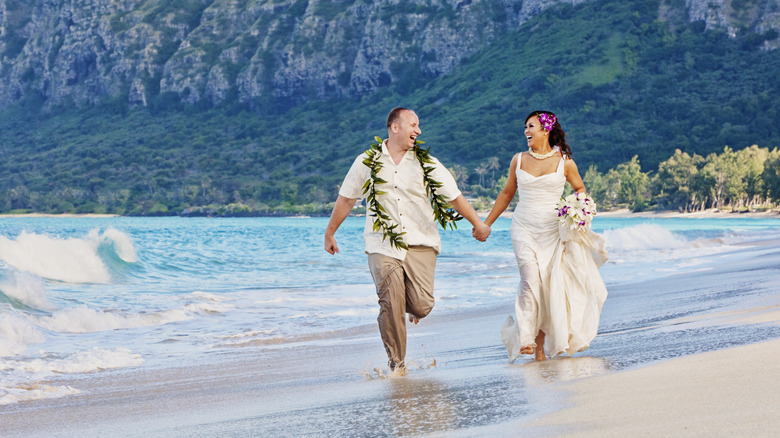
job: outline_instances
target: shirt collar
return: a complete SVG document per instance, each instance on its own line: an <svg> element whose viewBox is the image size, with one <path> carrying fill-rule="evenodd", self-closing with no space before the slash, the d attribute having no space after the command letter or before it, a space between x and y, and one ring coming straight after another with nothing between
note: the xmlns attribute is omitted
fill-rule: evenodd
<svg viewBox="0 0 780 438"><path fill-rule="evenodd" d="M410 159L415 158L414 153L414 149L411 149L405 152L403 159L406 160ZM388 139L385 139L382 143L382 154L387 155L389 158L390 156L389 152L387 148L387 143Z"/></svg>

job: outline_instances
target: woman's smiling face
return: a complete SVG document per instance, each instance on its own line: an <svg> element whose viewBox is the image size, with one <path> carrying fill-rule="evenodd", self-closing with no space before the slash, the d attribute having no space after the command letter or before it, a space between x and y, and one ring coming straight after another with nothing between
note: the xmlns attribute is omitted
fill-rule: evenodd
<svg viewBox="0 0 780 438"><path fill-rule="evenodd" d="M548 132L542 128L538 116L535 115L529 118L526 122L524 131L527 139L528 146L538 150L542 148L547 140Z"/></svg>

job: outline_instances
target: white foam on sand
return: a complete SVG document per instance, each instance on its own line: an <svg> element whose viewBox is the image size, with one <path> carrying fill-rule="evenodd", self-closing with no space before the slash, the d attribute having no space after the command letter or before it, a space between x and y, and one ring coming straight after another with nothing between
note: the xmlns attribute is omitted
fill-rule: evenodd
<svg viewBox="0 0 780 438"><path fill-rule="evenodd" d="M27 361L0 358L0 368L4 375L0 383L0 405L13 404L19 402L61 397L82 392L70 386L59 386L41 383L42 380L56 374L81 374L105 370L139 366L144 362L140 355L132 352L126 348L103 349L95 348L91 350L81 351L65 357L57 357L49 356L39 359Z"/></svg>
<svg viewBox="0 0 780 438"><path fill-rule="evenodd" d="M7 387L0 385L0 406L38 400L58 398L81 393L82 392L69 386L61 386L47 385L36 383L31 384L22 384L15 386Z"/></svg>

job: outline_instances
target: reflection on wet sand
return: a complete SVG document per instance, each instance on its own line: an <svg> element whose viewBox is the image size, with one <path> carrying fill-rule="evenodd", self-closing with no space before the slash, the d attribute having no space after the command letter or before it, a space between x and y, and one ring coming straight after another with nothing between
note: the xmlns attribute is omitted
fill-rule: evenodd
<svg viewBox="0 0 780 438"><path fill-rule="evenodd" d="M446 370L438 374L436 378L417 376L410 376L386 380L386 402L389 409L382 411L387 414L387 424L392 436L415 436L453 431L495 423L527 415L532 408L531 403L534 398L525 381L503 367L492 367L488 366L454 370Z"/></svg>
<svg viewBox="0 0 780 438"><path fill-rule="evenodd" d="M579 357L562 356L539 362L534 361L529 363L517 364L523 366L523 371L529 384L538 385L573 380L603 374L611 369L608 362L602 358L598 357L583 356Z"/></svg>
<svg viewBox="0 0 780 438"><path fill-rule="evenodd" d="M399 378L390 380L389 395L391 421L394 425L393 430L399 436L409 436L452 429L456 423L456 407L450 398L450 391L435 379L420 379Z"/></svg>

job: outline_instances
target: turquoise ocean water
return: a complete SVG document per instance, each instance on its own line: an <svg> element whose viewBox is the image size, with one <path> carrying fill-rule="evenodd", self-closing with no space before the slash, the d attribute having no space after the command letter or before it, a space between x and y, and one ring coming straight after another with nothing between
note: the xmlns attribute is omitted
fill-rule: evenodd
<svg viewBox="0 0 780 438"><path fill-rule="evenodd" d="M349 217L336 235L342 253L332 256L323 251L322 234L328 218L115 218L1 218L0 226L0 405L77 393L73 387L37 385L53 375L81 375L131 367L163 367L195 362L205 355L220 354L238 346L248 348L304 342L376 324L377 303L362 244L363 217ZM730 218L704 219L687 218L597 217L592 226L606 237L611 260L600 270L608 288L690 271L705 270L720 257L755 240L780 238L780 219ZM459 230L442 231L443 250L438 260L435 295L437 316L512 304L519 279L509 237L510 219L500 219L486 244L473 240L466 222Z"/></svg>

